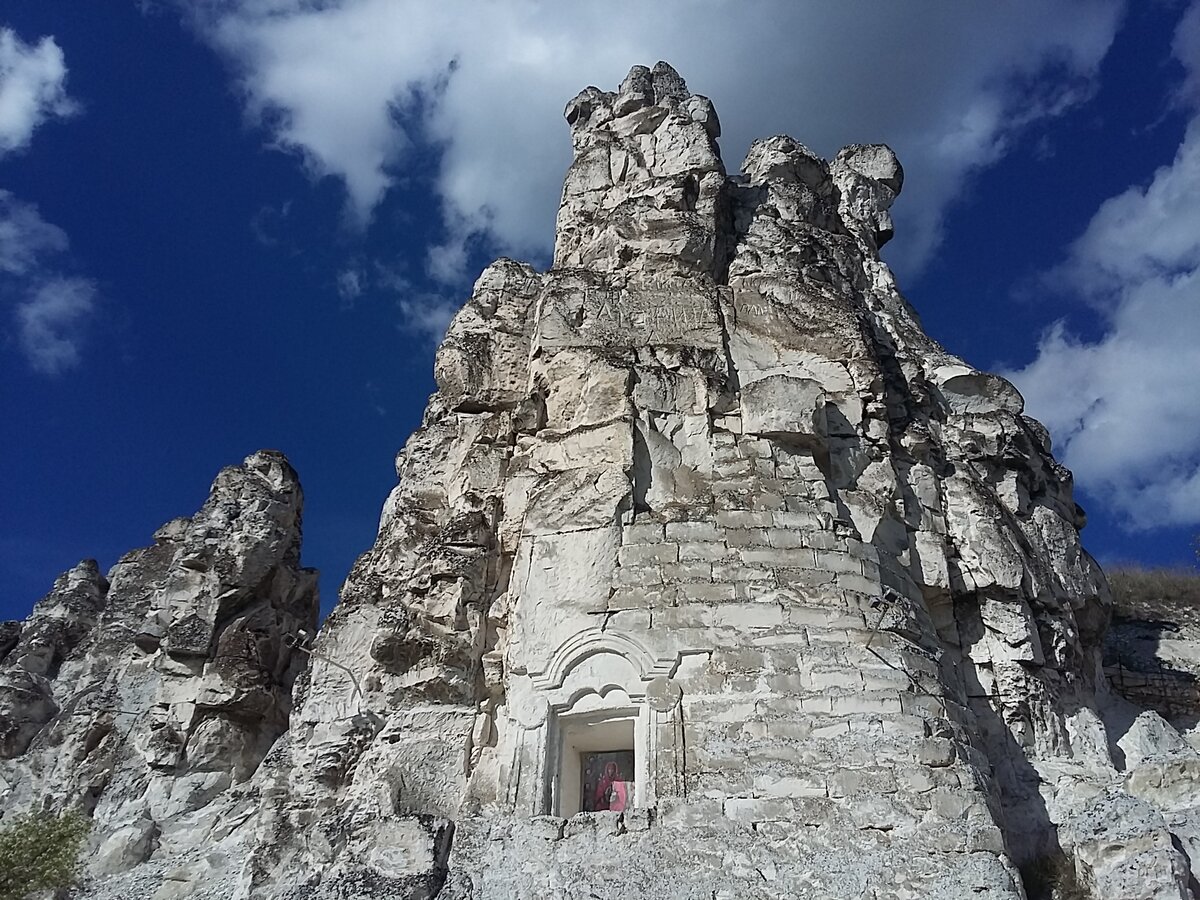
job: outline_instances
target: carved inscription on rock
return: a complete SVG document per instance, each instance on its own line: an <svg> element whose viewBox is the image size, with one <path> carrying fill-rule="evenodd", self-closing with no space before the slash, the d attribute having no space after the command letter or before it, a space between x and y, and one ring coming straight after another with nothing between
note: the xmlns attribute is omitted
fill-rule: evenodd
<svg viewBox="0 0 1200 900"><path fill-rule="evenodd" d="M733 315L730 327L743 326L771 329L776 326L778 319L778 312L772 298L761 293L758 289L751 287L739 287L727 290L726 296L732 300Z"/></svg>
<svg viewBox="0 0 1200 900"><path fill-rule="evenodd" d="M556 292L544 306L540 328L542 344L553 347L584 346L630 347L654 345L679 346L718 349L722 346L722 332L717 308L715 292L673 285L655 285L651 284L619 289L589 286Z"/></svg>

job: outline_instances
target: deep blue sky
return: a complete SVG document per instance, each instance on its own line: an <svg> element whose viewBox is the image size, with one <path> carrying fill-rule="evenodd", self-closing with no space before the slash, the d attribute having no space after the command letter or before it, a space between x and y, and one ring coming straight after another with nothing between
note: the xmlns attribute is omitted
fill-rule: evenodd
<svg viewBox="0 0 1200 900"><path fill-rule="evenodd" d="M60 572L87 556L109 567L125 551L145 544L160 523L198 508L216 471L261 447L281 448L298 469L306 492L304 561L320 569L326 609L355 556L371 545L381 503L394 483L393 456L417 424L430 391L433 342L414 317L461 299L496 247L514 242L487 232L468 240L458 282L430 276L428 249L456 233L436 192L448 135L421 127L423 96L394 110L411 143L365 229L356 225L336 165L323 178L251 108L236 60L196 23L185 24L171 8L64 0L9 0L0 19L26 46L51 35L67 66L66 92L79 111L38 124L28 146L0 156L0 186L69 236L70 246L44 265L92 283L95 305L76 335L80 361L53 375L32 367L13 314L30 290L29 274L0 276L0 403L6 437L0 444L0 617L23 617ZM933 337L978 367L1018 368L1034 359L1043 329L1064 316L1079 340L1101 340L1107 325L1094 307L1042 283L1105 200L1150 180L1176 157L1192 112L1177 96L1186 70L1171 51L1184 3L1134 5L1121 19L1113 41L1065 111L1038 117L1006 137L1002 148L970 169L944 211L943 241L924 261L900 266L903 287ZM1189 563L1192 524L1131 529L1102 486L1082 482L1079 497L1091 516L1084 543L1102 560ZM694 89L721 97L709 72L684 71ZM547 88L560 106L584 84L566 81ZM922 181L911 179L898 207L921 204ZM358 296L337 288L347 270L361 274ZM542 266L553 235L546 219L535 261ZM561 154L570 146L565 123L552 120ZM731 169L746 148L724 144ZM1035 76L1054 81L1053 61Z"/></svg>

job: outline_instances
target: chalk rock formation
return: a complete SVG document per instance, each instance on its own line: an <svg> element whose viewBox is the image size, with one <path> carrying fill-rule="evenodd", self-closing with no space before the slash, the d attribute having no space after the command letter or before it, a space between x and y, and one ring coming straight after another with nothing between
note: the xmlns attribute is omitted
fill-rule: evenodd
<svg viewBox="0 0 1200 900"><path fill-rule="evenodd" d="M203 516L117 567L91 644L67 653L80 670L51 679L53 707L5 715L14 749L38 720L45 722L17 763L66 796L92 776L102 787L97 819L129 830L93 854L90 896L301 898L870 898L1053 897L1082 886L1099 898L1188 898L1196 891L1198 755L1163 718L1110 692L1099 652L1111 607L1104 577L1078 541L1084 518L1042 425L1023 415L1021 395L1003 379L974 369L930 341L879 255L904 174L886 146L851 145L828 163L788 136L756 141L737 175L724 171L713 105L664 64L634 68L616 93L588 88L566 106L573 144L550 271L503 259L484 270L436 356L437 393L396 463L400 481L384 505L376 544L357 561L293 691L290 725L268 751L297 661L274 638L296 632L313 600L280 517L279 540L243 537L242 516ZM268 691L237 690L220 674L231 606L226 585L261 585L268 571L270 673ZM64 709L92 679L112 694L102 709L153 709L158 731L136 714L128 741L115 724L89 739ZM73 621L90 615L87 571L59 588ZM293 511L282 477L267 509ZM59 733L78 735L78 750L51 749ZM87 663L107 655L122 661L91 673ZM236 477L257 487L258 467Z"/></svg>
<svg viewBox="0 0 1200 900"><path fill-rule="evenodd" d="M52 693L52 681L62 663L92 630L103 607L109 584L100 574L94 560L85 560L58 578L51 593L38 604L27 622L5 622L0 633L0 759L10 759L24 753L33 737L59 711Z"/></svg>
<svg viewBox="0 0 1200 900"><path fill-rule="evenodd" d="M316 572L299 568L302 495L296 475L282 455L264 450L219 473L206 504L192 518L173 520L155 533L155 545L126 554L103 579L90 559L61 576L12 641L0 664L0 790L5 810L82 804L93 819L86 869L92 877L127 870L152 856L167 857L186 851L207 851L206 843L257 807L248 783L264 755L287 726L293 680L307 660L289 646L317 624Z"/></svg>
<svg viewBox="0 0 1200 900"><path fill-rule="evenodd" d="M248 895L312 897L936 897L1045 895L1078 881L1102 897L1190 897L1195 756L1154 712L1131 711L1109 692L1097 655L1110 610L1104 577L1078 541L1083 517L1043 426L1023 415L1021 395L1002 378L975 370L928 339L877 252L894 232L889 209L904 184L901 166L886 146L851 145L828 163L788 136L756 141L737 176L724 171L713 105L662 64L634 68L615 94L589 87L566 106L573 144L549 272L501 259L483 273L436 356L437 392L398 461L399 484L385 504L376 545L358 561L320 635L285 748L270 759L268 827L241 878ZM1138 766L1110 751L1133 730Z"/></svg>
<svg viewBox="0 0 1200 900"><path fill-rule="evenodd" d="M1186 737L1193 746L1200 748L1200 579L1194 573L1141 571L1135 570L1122 574L1114 583L1114 616L1104 642L1104 669L1117 692L1132 701L1135 706L1157 711Z"/></svg>

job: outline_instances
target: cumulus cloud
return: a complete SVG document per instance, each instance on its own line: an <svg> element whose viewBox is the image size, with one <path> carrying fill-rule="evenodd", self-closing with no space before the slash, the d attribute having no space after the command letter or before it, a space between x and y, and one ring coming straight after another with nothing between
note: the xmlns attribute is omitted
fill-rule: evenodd
<svg viewBox="0 0 1200 900"><path fill-rule="evenodd" d="M827 156L854 141L887 141L898 151L907 169L906 198L896 209L900 229L889 252L902 271L915 272L939 244L943 214L976 170L996 160L1028 123L1057 113L1086 97L1122 14L1121 0L1016 0L1007 4L876 3L866 16L858 5L795 0L768 0L752 5L720 0L571 4L526 0L497 4L444 0L436 5L409 0L213 0L188 9L199 31L231 63L251 117L267 126L279 146L299 153L313 173L343 178L355 218L364 223L404 167L413 146L432 143L442 150L436 189L442 202L444 235L430 257L431 274L442 279L470 277L460 269L464 245L481 235L512 256L547 255L569 145L559 113L572 93L588 83L614 89L631 65L667 59L684 74L693 90L711 95L722 117L727 165L735 169L752 138L786 131Z"/></svg>
<svg viewBox="0 0 1200 900"><path fill-rule="evenodd" d="M67 249L68 241L65 231L43 220L36 207L21 201L7 191L0 189L0 272L18 276L30 274L38 269L42 261Z"/></svg>
<svg viewBox="0 0 1200 900"><path fill-rule="evenodd" d="M1181 100L1194 106L1200 106L1200 4L1194 3L1184 14L1179 23L1173 38L1173 54L1184 66L1187 71L1187 76L1181 90Z"/></svg>
<svg viewBox="0 0 1200 900"><path fill-rule="evenodd" d="M78 364L86 327L95 310L97 291L92 280L62 273L70 244L66 232L42 218L37 207L0 188L0 275L6 299L16 298L13 314L17 344L33 371L54 376ZM53 37L43 37L35 44L26 44L10 29L0 27L0 155L27 148L37 127L50 118L70 116L78 110L77 104L66 95L65 86L67 71L63 54Z"/></svg>
<svg viewBox="0 0 1200 900"><path fill-rule="evenodd" d="M78 364L86 327L94 312L97 294L95 286L89 279L63 274L61 270L67 264L68 238L63 230L43 219L35 206L17 199L9 192L0 189L0 274L7 298L17 298L13 314L18 346L32 369L42 374L57 375Z"/></svg>
<svg viewBox="0 0 1200 900"><path fill-rule="evenodd" d="M24 43L10 28L0 28L0 156L27 147L37 126L49 118L69 116L77 110L76 104L66 95L65 86L67 71L62 50L52 37L44 37L34 45Z"/></svg>
<svg viewBox="0 0 1200 900"><path fill-rule="evenodd" d="M1136 528L1188 524L1200 521L1200 406L1196 396L1200 375L1200 271L1192 270L1180 274L1156 276L1129 285L1107 319L1107 332L1099 341L1085 341L1073 336L1061 322L1042 337L1034 362L1009 376L1025 394L1029 411L1049 427L1056 440L1058 457L1075 472L1077 480L1092 496L1101 497Z"/></svg>
<svg viewBox="0 0 1200 900"><path fill-rule="evenodd" d="M27 299L18 304L15 316L18 328L19 342L29 364L37 372L55 376L79 364L84 329L94 310L96 301L96 288L90 280L74 277L52 277L38 284Z"/></svg>
<svg viewBox="0 0 1200 900"><path fill-rule="evenodd" d="M343 307L347 308L351 307L364 291L363 274L359 268L350 267L339 272L336 279L336 288Z"/></svg>
<svg viewBox="0 0 1200 900"><path fill-rule="evenodd" d="M411 333L426 341L431 348L436 348L440 343L451 322L461 305L458 299L435 294L412 293L398 298L397 304L402 316L402 329Z"/></svg>
<svg viewBox="0 0 1200 900"><path fill-rule="evenodd" d="M1133 186L1102 204L1052 277L1052 283L1078 291L1103 322L1103 335L1090 341L1073 335L1064 322L1057 322L1041 339L1035 361L1010 376L1025 394L1030 412L1047 423L1058 443L1058 453L1087 491L1105 499L1136 528L1200 523L1200 331L1200 114L1191 123L1172 163L1159 169L1148 186ZM1174 48L1193 80L1200 69L1200 52L1188 57L1180 48L1200 49L1193 41L1200 26L1200 5L1196 3L1181 21Z"/></svg>

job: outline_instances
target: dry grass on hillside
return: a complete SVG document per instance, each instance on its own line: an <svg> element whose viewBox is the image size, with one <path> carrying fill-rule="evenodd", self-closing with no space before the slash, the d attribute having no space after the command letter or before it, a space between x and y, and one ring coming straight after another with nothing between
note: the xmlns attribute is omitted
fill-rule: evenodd
<svg viewBox="0 0 1200 900"><path fill-rule="evenodd" d="M1185 567L1169 568L1143 568L1135 566L1124 566L1110 570L1106 573L1112 590L1114 614L1127 619L1166 619L1172 621L1200 622L1200 570Z"/></svg>

